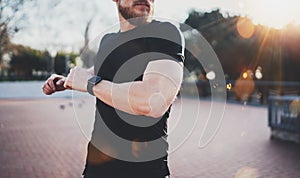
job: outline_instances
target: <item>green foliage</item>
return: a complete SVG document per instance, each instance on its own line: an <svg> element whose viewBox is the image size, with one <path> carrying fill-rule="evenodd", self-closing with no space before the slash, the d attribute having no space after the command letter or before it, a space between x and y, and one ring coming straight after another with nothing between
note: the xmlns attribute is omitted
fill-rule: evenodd
<svg viewBox="0 0 300 178"><path fill-rule="evenodd" d="M80 55L73 52L69 53L62 52L58 52L54 59L50 55L48 51L44 51L33 49L32 48L20 45L11 45L11 49L9 67L8 71L6 71L8 75L4 75L4 72L0 70L0 81L3 80L43 80L47 78L51 74L54 72L58 74L62 74L64 75L68 72L68 68L74 64L75 64L75 59Z"/></svg>
<svg viewBox="0 0 300 178"><path fill-rule="evenodd" d="M66 54L62 52L59 52L54 59L54 69L55 73L61 75L66 73Z"/></svg>
<svg viewBox="0 0 300 178"><path fill-rule="evenodd" d="M17 76L32 77L33 73L33 70L38 71L47 71L49 63L50 62L46 60L48 59L49 61L49 54L42 51L36 50L29 47L25 47L20 45L18 45L13 48L10 64L11 68L10 68L12 75Z"/></svg>
<svg viewBox="0 0 300 178"><path fill-rule="evenodd" d="M62 75L64 75L68 73L68 68L69 70L70 65L75 65L76 61L74 60L80 55L73 52L69 53L68 53L61 51L59 52L58 52L54 59L54 69L55 73Z"/></svg>
<svg viewBox="0 0 300 178"><path fill-rule="evenodd" d="M75 65L76 63L76 59L79 55L79 54L72 52L68 54L69 56L69 61L70 63Z"/></svg>

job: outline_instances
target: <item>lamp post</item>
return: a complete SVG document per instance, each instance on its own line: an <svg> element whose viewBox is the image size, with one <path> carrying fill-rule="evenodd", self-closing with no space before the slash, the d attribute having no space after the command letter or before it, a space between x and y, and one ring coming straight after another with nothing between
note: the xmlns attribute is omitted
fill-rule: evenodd
<svg viewBox="0 0 300 178"><path fill-rule="evenodd" d="M72 46L71 48L70 46L66 48L65 64L65 73L67 74L69 70L70 66L70 55L73 50L72 51Z"/></svg>
<svg viewBox="0 0 300 178"><path fill-rule="evenodd" d="M55 58L57 54L57 51L54 49L53 49L49 50L49 51L51 58L51 73L54 73L55 72L54 68L54 64Z"/></svg>

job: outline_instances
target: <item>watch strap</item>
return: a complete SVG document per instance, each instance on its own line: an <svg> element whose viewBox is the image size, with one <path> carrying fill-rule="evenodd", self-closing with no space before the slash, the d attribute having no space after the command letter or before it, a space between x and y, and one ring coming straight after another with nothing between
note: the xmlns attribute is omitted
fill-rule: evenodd
<svg viewBox="0 0 300 178"><path fill-rule="evenodd" d="M92 77L88 80L87 89L88 93L94 96L95 96L94 92L93 91L93 87L99 83L102 79L102 78L98 76L94 76Z"/></svg>

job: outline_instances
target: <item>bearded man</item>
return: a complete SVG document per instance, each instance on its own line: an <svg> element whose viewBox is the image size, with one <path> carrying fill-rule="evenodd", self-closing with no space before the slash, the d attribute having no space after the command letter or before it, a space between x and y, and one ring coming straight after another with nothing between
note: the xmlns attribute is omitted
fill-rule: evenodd
<svg viewBox="0 0 300 178"><path fill-rule="evenodd" d="M71 70L67 77L54 74L46 81L43 87L43 92L48 95L69 89L86 92L96 97L96 109L94 127L91 139L88 146L86 166L83 174L85 178L164 178L170 176L168 162L167 121L169 117L170 109L179 91L183 77L184 43L180 32L172 23L153 20L154 6L154 0L113 0L117 5L120 24L120 30L115 33L106 34L101 41L94 66L88 70L76 67Z"/></svg>

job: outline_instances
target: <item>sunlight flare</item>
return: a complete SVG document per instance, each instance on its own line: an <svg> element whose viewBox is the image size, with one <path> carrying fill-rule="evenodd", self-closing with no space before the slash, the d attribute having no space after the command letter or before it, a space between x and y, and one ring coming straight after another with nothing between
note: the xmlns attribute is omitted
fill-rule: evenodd
<svg viewBox="0 0 300 178"><path fill-rule="evenodd" d="M284 1L280 0L247 0L247 4L249 5L244 7L248 7L249 15L253 20L254 24L260 24L264 25L278 29L280 29L286 26L287 24L292 23L299 23L300 13L298 9L299 9L300 5L300 1L298 0L288 0Z"/></svg>

